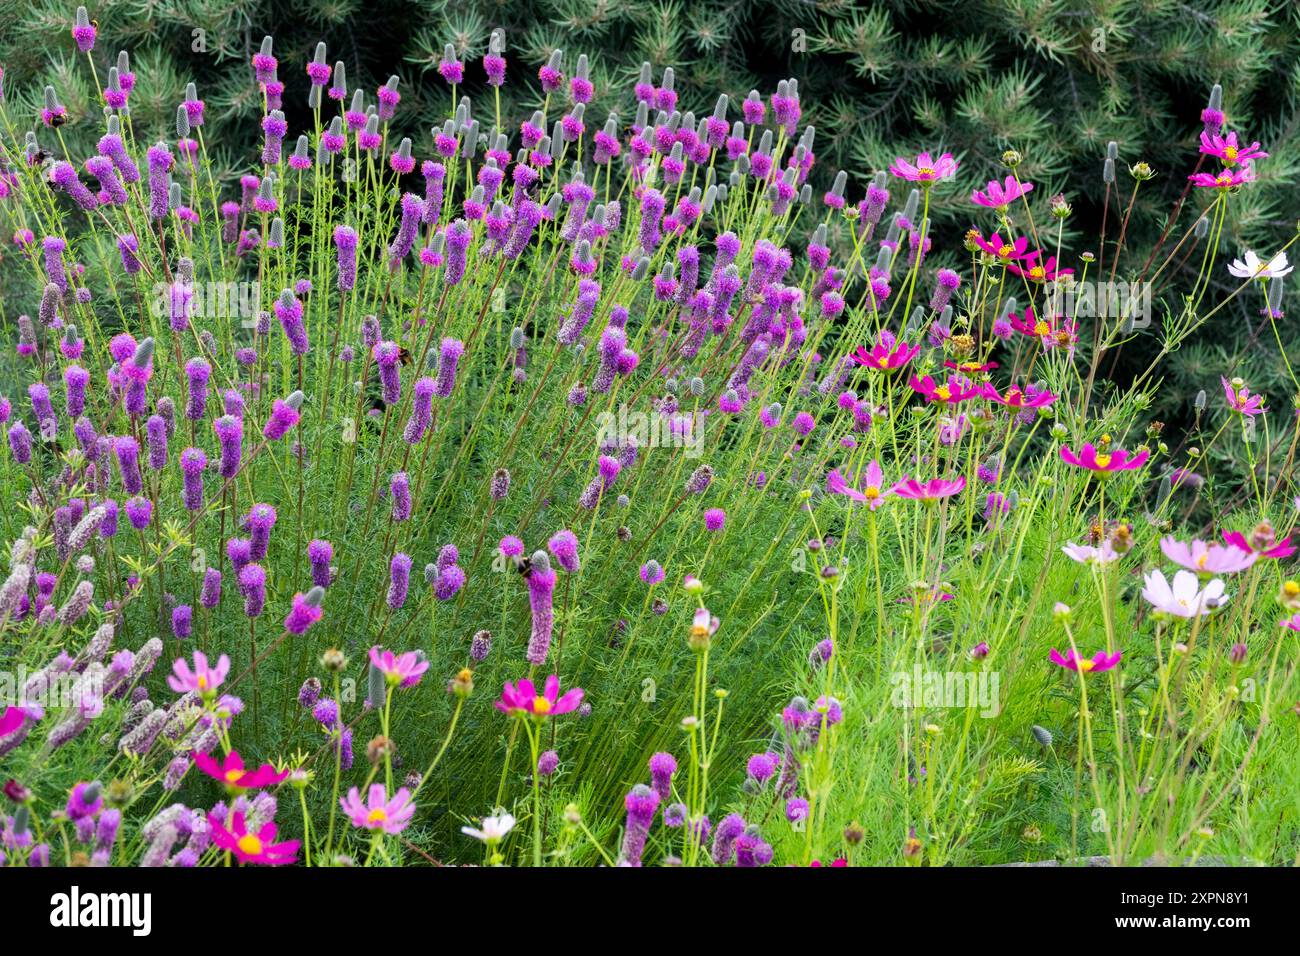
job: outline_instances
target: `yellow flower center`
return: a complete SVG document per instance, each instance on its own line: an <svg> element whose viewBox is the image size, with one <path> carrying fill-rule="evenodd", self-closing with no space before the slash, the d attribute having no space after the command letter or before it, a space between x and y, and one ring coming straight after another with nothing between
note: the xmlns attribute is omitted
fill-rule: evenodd
<svg viewBox="0 0 1300 956"><path fill-rule="evenodd" d="M1035 265L1029 271L1029 277L1033 279L1040 280L1045 277L1045 271L1044 267Z"/></svg>
<svg viewBox="0 0 1300 956"><path fill-rule="evenodd" d="M256 856L261 854L263 850L263 841L257 836L250 833L243 836L238 840L237 845L240 851L249 856Z"/></svg>
<svg viewBox="0 0 1300 956"><path fill-rule="evenodd" d="M884 369L888 367L888 356L883 356L879 358L878 357L877 361L880 368Z"/></svg>
<svg viewBox="0 0 1300 956"><path fill-rule="evenodd" d="M1009 257L1014 250L1013 245L1005 244L998 248L998 255L1001 257Z"/></svg>
<svg viewBox="0 0 1300 956"><path fill-rule="evenodd" d="M226 772L224 776L225 781L233 784L244 775L244 771L232 769Z"/></svg>
<svg viewBox="0 0 1300 956"><path fill-rule="evenodd" d="M1005 399L1008 404L1019 404L1021 397L1021 393L1018 388L1012 387L1006 394Z"/></svg>
<svg viewBox="0 0 1300 956"><path fill-rule="evenodd" d="M1095 455L1095 462L1098 468L1107 468L1110 464L1112 457L1110 454L1103 453Z"/></svg>
<svg viewBox="0 0 1300 956"><path fill-rule="evenodd" d="M1051 330L1049 324L1043 320L1039 320L1034 327L1035 334L1040 336L1048 334Z"/></svg>
<svg viewBox="0 0 1300 956"><path fill-rule="evenodd" d="M1294 581L1289 580L1284 583L1283 587L1284 593L1291 597L1295 597L1300 595L1300 584Z"/></svg>
<svg viewBox="0 0 1300 956"><path fill-rule="evenodd" d="M1095 666L1094 662L1089 659L1081 659L1077 661L1077 667L1080 673L1085 673L1090 672Z"/></svg>
<svg viewBox="0 0 1300 956"><path fill-rule="evenodd" d="M1237 148L1230 146L1224 147L1222 159L1226 164L1230 165L1236 162L1239 154Z"/></svg>
<svg viewBox="0 0 1300 956"><path fill-rule="evenodd" d="M370 811L367 817L367 821L368 825L381 824L387 821L388 817L386 811L382 808L377 808Z"/></svg>
<svg viewBox="0 0 1300 956"><path fill-rule="evenodd" d="M197 686L199 690L206 690L208 686L208 682L206 676L199 675L196 680Z"/></svg>
<svg viewBox="0 0 1300 956"><path fill-rule="evenodd" d="M533 707L534 714L546 714L550 713L552 705L548 699L542 696L538 696L534 698Z"/></svg>
<svg viewBox="0 0 1300 956"><path fill-rule="evenodd" d="M931 167L919 167L917 171L919 176L923 178L934 178L936 175L936 170Z"/></svg>
<svg viewBox="0 0 1300 956"><path fill-rule="evenodd" d="M951 398L951 392L947 384L936 388L934 392L935 399L946 402Z"/></svg>
<svg viewBox="0 0 1300 956"><path fill-rule="evenodd" d="M1208 560L1208 552L1203 554L1196 559L1196 563L1197 567L1202 569L1206 568Z"/></svg>
<svg viewBox="0 0 1300 956"><path fill-rule="evenodd" d="M865 487L863 494L868 500L874 500L880 498L880 490L878 486L873 485Z"/></svg>

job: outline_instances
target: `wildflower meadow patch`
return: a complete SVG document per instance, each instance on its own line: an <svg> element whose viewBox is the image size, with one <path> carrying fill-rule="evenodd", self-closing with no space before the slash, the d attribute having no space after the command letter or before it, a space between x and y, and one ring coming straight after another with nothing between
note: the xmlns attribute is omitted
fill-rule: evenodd
<svg viewBox="0 0 1300 956"><path fill-rule="evenodd" d="M502 29L473 60L449 43L422 95L419 138L389 132L411 91L398 76L367 86L320 42L289 77L269 36L251 53L246 93L260 102L260 146L233 178L211 162L202 89L138 86L131 52L107 53L85 8L69 20L65 68L85 73L100 101L69 109L55 77L0 74L0 424L0 538L0 866L930 867L1046 863L1293 865L1300 861L1300 587L1295 556L1299 382L1283 341L1293 228L1279 226L1268 249L1231 249L1223 223L1278 158L1234 122L1215 86L1179 170L1122 162L1115 142L1075 175L1105 184L1098 230L1067 242L1072 201L1022 177L1024 143L988 144L998 175L966 197L951 195L966 155L909 149L861 184L816 165L819 131L803 120L799 79L705 104L679 102L672 71L641 67L633 98L612 114L592 116L591 51L553 49L540 63L513 56ZM1241 377L1197 381L1178 435L1150 415L1170 358L1230 303L1245 300L1295 392L1260 395ZM1128 247L1136 198L1158 174L1180 182L1154 247ZM133 123L132 99L171 96L171 127ZM937 200L966 203L968 233L931 230ZM504 116L499 88L525 88L537 109ZM1142 357L1137 372L1115 372L1119 351Z"/></svg>

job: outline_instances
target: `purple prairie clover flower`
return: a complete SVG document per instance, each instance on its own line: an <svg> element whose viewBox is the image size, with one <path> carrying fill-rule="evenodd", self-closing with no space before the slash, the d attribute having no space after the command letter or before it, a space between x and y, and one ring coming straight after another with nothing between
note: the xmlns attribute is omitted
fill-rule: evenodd
<svg viewBox="0 0 1300 956"><path fill-rule="evenodd" d="M146 442L148 449L148 466L154 471L161 471L166 465L168 457L168 434L165 420L159 415L151 415L146 424Z"/></svg>
<svg viewBox="0 0 1300 956"><path fill-rule="evenodd" d="M798 822L806 819L809 812L809 805L806 799L799 797L794 797L787 801L785 807L785 814L788 821L792 823Z"/></svg>
<svg viewBox="0 0 1300 956"><path fill-rule="evenodd" d="M138 257L138 241L134 234L126 233L118 237L117 244L123 269L128 274L136 274L141 268L141 263Z"/></svg>
<svg viewBox="0 0 1300 956"><path fill-rule="evenodd" d="M387 405L396 405L401 399L401 386L399 362L400 350L397 344L391 341L383 341L374 346L372 355L376 363L381 386L382 401Z"/></svg>
<svg viewBox="0 0 1300 956"><path fill-rule="evenodd" d="M137 496L127 500L124 506L129 522L135 530L142 530L148 526L151 519L153 507L152 502L148 499Z"/></svg>
<svg viewBox="0 0 1300 956"><path fill-rule="evenodd" d="M563 529L550 538L547 545L548 549L562 569L571 574L576 573L580 570L577 536L571 530Z"/></svg>
<svg viewBox="0 0 1300 956"><path fill-rule="evenodd" d="M307 354L310 348L303 318L304 306L294 295L291 289L284 289L274 303L273 309L287 339L292 353L298 357Z"/></svg>
<svg viewBox="0 0 1300 956"><path fill-rule="evenodd" d="M564 85L564 76L561 68L563 55L561 50L555 50L551 54L547 62L539 68L538 76L543 92L548 95L559 92Z"/></svg>
<svg viewBox="0 0 1300 956"><path fill-rule="evenodd" d="M97 155L87 159L84 164L87 172L99 182L101 193L101 198L109 204L118 205L124 205L128 200L128 196L119 176L111 160L106 157Z"/></svg>
<svg viewBox="0 0 1300 956"><path fill-rule="evenodd" d="M642 581L648 585L653 586L662 582L666 576L666 572L660 563L652 559L641 566L640 575Z"/></svg>
<svg viewBox="0 0 1300 956"><path fill-rule="evenodd" d="M97 781L77 783L72 789L65 807L66 816L73 822L96 816L104 808L103 791L102 785Z"/></svg>
<svg viewBox="0 0 1300 956"><path fill-rule="evenodd" d="M409 174L414 170L415 160L411 154L412 144L409 138L404 137L400 142L397 150L390 154L389 164L393 171L401 175Z"/></svg>
<svg viewBox="0 0 1300 956"><path fill-rule="evenodd" d="M193 609L188 605L179 605L172 610L172 627L173 635L179 640L190 638L192 631L192 623Z"/></svg>
<svg viewBox="0 0 1300 956"><path fill-rule="evenodd" d="M139 444L132 436L120 436L113 440L113 449L118 466L119 473L124 489L128 494L137 495L141 493L143 485L139 462Z"/></svg>
<svg viewBox="0 0 1300 956"><path fill-rule="evenodd" d="M521 539L516 536L508 535L501 539L499 543L499 551L503 556L512 558L521 556L524 551L524 545Z"/></svg>
<svg viewBox="0 0 1300 956"><path fill-rule="evenodd" d="M651 786L661 800L666 801L671 798L672 778L677 769L677 763L672 754L665 752L657 752L649 759L649 767L652 782Z"/></svg>
<svg viewBox="0 0 1300 956"><path fill-rule="evenodd" d="M410 252L419 233L419 227L424 214L424 201L418 196L409 192L402 195L400 202L401 217L397 234L388 250L390 258L396 261L404 259Z"/></svg>
<svg viewBox="0 0 1300 956"><path fill-rule="evenodd" d="M251 545L248 539L242 538L232 538L227 542L226 553L237 575L251 560Z"/></svg>
<svg viewBox="0 0 1300 956"><path fill-rule="evenodd" d="M211 373L211 366L204 359L195 357L187 361L184 368L187 381L187 402L184 416L193 422L203 419L206 408L208 385Z"/></svg>
<svg viewBox="0 0 1300 956"><path fill-rule="evenodd" d="M321 606L324 596L324 590L318 585L309 590L307 594L298 593L293 596L290 610L284 621L284 628L289 634L302 635L321 618L323 613Z"/></svg>
<svg viewBox="0 0 1300 956"><path fill-rule="evenodd" d="M438 570L434 584L434 593L436 600L445 601L449 600L457 594L466 582L466 576L464 570L457 565L453 563Z"/></svg>
<svg viewBox="0 0 1300 956"><path fill-rule="evenodd" d="M227 201L221 205L220 210L223 222L221 237L223 242L227 244L235 243L239 238L239 221L240 209L239 204L232 201ZM134 245L132 251L134 252Z"/></svg>
<svg viewBox="0 0 1300 956"><path fill-rule="evenodd" d="M489 40L488 52L483 57L482 64L489 84L496 87L504 85L507 66L505 58L501 55L504 50L504 34L499 30L493 30Z"/></svg>
<svg viewBox="0 0 1300 956"><path fill-rule="evenodd" d="M272 411L263 429L263 436L269 441L279 440L298 424L300 417L299 410L304 399L303 392L295 391L285 399L277 399L273 402Z"/></svg>
<svg viewBox="0 0 1300 956"><path fill-rule="evenodd" d="M554 624L553 595L557 578L556 572L550 567L550 561L545 552L539 551L532 556L530 569L526 578L531 614L531 632L526 654L527 659L531 664L540 665L544 663L549 649Z"/></svg>
<svg viewBox="0 0 1300 956"><path fill-rule="evenodd" d="M483 630L476 632L471 641L470 654L471 659L480 663L486 659L490 653L492 640L490 632Z"/></svg>
<svg viewBox="0 0 1300 956"><path fill-rule="evenodd" d="M552 750L548 750L540 754L537 763L537 774L541 777L549 777L553 775L558 768L559 762L559 757L556 751Z"/></svg>
<svg viewBox="0 0 1300 956"><path fill-rule="evenodd" d="M390 483L391 513L392 521L400 523L410 519L412 507L409 479L406 472L396 472L391 476Z"/></svg>
<svg viewBox="0 0 1300 956"><path fill-rule="evenodd" d="M252 205L254 211L266 215L274 213L278 210L278 201L274 195L275 177L269 172L262 181L253 198ZM270 248L276 247L268 243Z"/></svg>
<svg viewBox="0 0 1300 956"><path fill-rule="evenodd" d="M752 755L747 762L746 769L747 776L758 785L763 785L774 776L778 768L778 759L774 753L766 752Z"/></svg>
<svg viewBox="0 0 1300 956"><path fill-rule="evenodd" d="M21 421L15 421L8 431L8 439L12 456L18 464L29 464L32 456L32 436Z"/></svg>
<svg viewBox="0 0 1300 956"><path fill-rule="evenodd" d="M500 468L495 470L490 481L489 488L490 497L494 500L502 500L507 497L509 492L511 476L509 470L504 468Z"/></svg>
<svg viewBox="0 0 1300 956"><path fill-rule="evenodd" d="M464 83L464 63L456 58L455 47L449 43L444 46L443 55L437 66L437 71L444 81L454 86Z"/></svg>
<svg viewBox="0 0 1300 956"><path fill-rule="evenodd" d="M277 109L269 112L263 119L261 125L264 135L264 144L262 154L262 162L266 165L279 165L282 156L283 140L288 130L288 125L283 112Z"/></svg>
<svg viewBox="0 0 1300 956"><path fill-rule="evenodd" d="M948 305L952 295L960 285L960 275L951 269L941 269L938 274L937 283L930 304L930 310L940 312Z"/></svg>
<svg viewBox="0 0 1300 956"><path fill-rule="evenodd" d="M443 186L446 174L446 168L443 164L430 161L425 161L420 168L425 180L425 192L422 222L425 225L436 225L441 211L443 199Z"/></svg>
<svg viewBox="0 0 1300 956"><path fill-rule="evenodd" d="M338 284L340 291L349 291L354 288L356 277L358 234L351 226L342 225L335 228L333 235L334 242L337 250Z"/></svg>
<svg viewBox="0 0 1300 956"><path fill-rule="evenodd" d="M71 32L78 49L83 53L89 53L95 45L97 30L90 20L85 6L78 6L76 12L74 24Z"/></svg>
<svg viewBox="0 0 1300 956"><path fill-rule="evenodd" d="M249 533L250 553L252 560L259 561L265 558L268 549L270 534L276 523L277 517L275 509L269 504L260 503L253 505L244 521Z"/></svg>
<svg viewBox="0 0 1300 956"><path fill-rule="evenodd" d="M307 546L307 553L313 584L318 587L327 588L331 582L331 572L330 567L333 556L333 548L329 541L314 538Z"/></svg>
<svg viewBox="0 0 1300 956"><path fill-rule="evenodd" d="M724 527L726 519L726 514L724 510L720 508L710 508L705 511L704 516L705 529L711 532L715 532L720 530Z"/></svg>
<svg viewBox="0 0 1300 956"><path fill-rule="evenodd" d="M415 382L413 388L413 401L411 415L403 431L403 438L406 443L412 445L418 444L424 437L432 423L432 399L436 392L436 381L429 377L422 377Z"/></svg>
<svg viewBox="0 0 1300 956"><path fill-rule="evenodd" d="M395 75L391 75L386 83L376 91L378 106L378 118L383 121L391 120L394 116L401 98L397 89L400 79Z"/></svg>
<svg viewBox="0 0 1300 956"><path fill-rule="evenodd" d="M28 386L28 393L36 420L42 422L48 419L54 419L55 415L51 401L48 387L43 382L35 382Z"/></svg>
<svg viewBox="0 0 1300 956"><path fill-rule="evenodd" d="M462 280L466 269L468 249L472 239L472 234L469 224L463 219L457 219L450 224L445 233L447 253L445 280L448 286L455 286Z"/></svg>
<svg viewBox="0 0 1300 956"><path fill-rule="evenodd" d="M237 474L241 462L243 425L242 420L232 415L225 415L214 421L214 428L219 442L219 474L227 480L232 478Z"/></svg>
<svg viewBox="0 0 1300 956"><path fill-rule="evenodd" d="M80 180L74 167L66 161L55 162L50 174L51 182L61 190L66 193L84 210L94 210L98 204L98 199Z"/></svg>
<svg viewBox="0 0 1300 956"><path fill-rule="evenodd" d="M251 61L255 75L255 81L259 84L265 84L275 81L278 62L272 53L272 40L271 36L265 36L261 42L258 52L253 55Z"/></svg>
<svg viewBox="0 0 1300 956"><path fill-rule="evenodd" d="M199 604L203 607L210 610L215 608L220 604L222 577L221 572L215 568L210 567L205 570L199 596Z"/></svg>
<svg viewBox="0 0 1300 956"><path fill-rule="evenodd" d="M660 224L666 204L664 196L652 188L646 188L641 196L641 222L639 236L639 242L644 253L648 255L652 254L660 241Z"/></svg>
<svg viewBox="0 0 1300 956"><path fill-rule="evenodd" d="M266 597L266 571L260 564L250 562L239 571L238 580L241 593L244 598L244 612L247 617L254 618L260 616L264 610Z"/></svg>
<svg viewBox="0 0 1300 956"><path fill-rule="evenodd" d="M638 784L629 791L625 798L625 806L627 813L620 865L637 867L641 865L647 837L661 799L660 794L643 784Z"/></svg>
<svg viewBox="0 0 1300 956"><path fill-rule="evenodd" d="M442 339L441 343L437 378L435 383L434 394L439 397L444 398L450 397L454 388L457 365L464 351L464 344L456 339L447 337Z"/></svg>
<svg viewBox="0 0 1300 956"><path fill-rule="evenodd" d="M405 603L409 587L409 580L412 561L410 556L401 552L396 552L390 562L390 584L386 598L386 603L390 610L399 610Z"/></svg>
<svg viewBox="0 0 1300 956"><path fill-rule="evenodd" d="M715 865L721 866L729 863L732 857L737 839L744 834L746 826L744 819L739 814L731 813L719 822L713 833L713 845L711 851L711 856Z"/></svg>
<svg viewBox="0 0 1300 956"><path fill-rule="evenodd" d="M183 500L185 509L192 512L201 510L203 506L203 473L207 465L207 456L200 448L186 448L181 454L180 461L183 478Z"/></svg>
<svg viewBox="0 0 1300 956"><path fill-rule="evenodd" d="M147 155L149 174L149 217L154 220L164 220L169 210L170 172L174 162L173 156L164 143L160 143L148 148Z"/></svg>

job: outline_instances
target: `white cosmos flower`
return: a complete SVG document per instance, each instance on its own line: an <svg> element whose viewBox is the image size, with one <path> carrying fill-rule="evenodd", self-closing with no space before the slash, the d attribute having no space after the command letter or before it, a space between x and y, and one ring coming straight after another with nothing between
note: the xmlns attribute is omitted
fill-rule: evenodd
<svg viewBox="0 0 1300 956"><path fill-rule="evenodd" d="M1290 265L1285 252L1280 252L1267 262L1263 262L1253 250L1249 250L1245 253L1244 260L1240 259L1234 260L1228 267L1230 273L1234 276L1241 278L1268 278L1285 276L1291 272L1294 267Z"/></svg>
<svg viewBox="0 0 1300 956"><path fill-rule="evenodd" d="M1145 575L1142 596L1159 612L1182 618L1191 618L1205 615L1227 602L1228 598L1224 593L1225 587L1223 580L1219 578L1211 579L1202 590L1198 588L1199 580L1193 572L1181 569L1175 574L1172 586L1161 571L1156 569Z"/></svg>
<svg viewBox="0 0 1300 956"><path fill-rule="evenodd" d="M510 813L503 813L497 816L484 818L482 822L482 829L465 826L461 828L463 833L487 843L498 843L515 827L516 820Z"/></svg>
<svg viewBox="0 0 1300 956"><path fill-rule="evenodd" d="M1100 547L1077 544L1071 542L1061 549L1066 555L1077 562L1085 564L1099 563L1104 565L1116 560L1121 556L1113 548L1109 541L1103 541Z"/></svg>

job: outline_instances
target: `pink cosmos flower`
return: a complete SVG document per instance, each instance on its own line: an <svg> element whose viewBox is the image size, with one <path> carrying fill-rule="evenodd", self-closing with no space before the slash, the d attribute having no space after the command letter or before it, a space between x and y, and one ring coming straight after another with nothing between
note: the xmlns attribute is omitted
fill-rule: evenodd
<svg viewBox="0 0 1300 956"><path fill-rule="evenodd" d="M1036 252L1026 260L1025 265L1018 265L1014 262L1007 264L1007 270L1013 274L1037 282L1057 280L1060 276L1073 275L1073 269L1059 269L1056 257L1050 256L1043 262L1039 262L1038 258L1042 253Z"/></svg>
<svg viewBox="0 0 1300 956"><path fill-rule="evenodd" d="M935 160L927 151L917 155L915 165L902 158L897 158L889 168L890 172L897 177L914 182L930 183L949 178L955 175L958 165L950 153L944 153Z"/></svg>
<svg viewBox="0 0 1300 956"><path fill-rule="evenodd" d="M1189 543L1181 542L1170 535L1161 539L1160 546L1163 553L1171 561L1200 575L1229 574L1244 570L1254 564L1258 556L1249 549L1242 549L1229 545L1212 544L1196 539Z"/></svg>
<svg viewBox="0 0 1300 956"><path fill-rule="evenodd" d="M923 377L914 376L908 383L912 389L925 397L928 402L944 404L954 404L982 394L981 389L964 376L952 375L942 384L937 383L927 374Z"/></svg>
<svg viewBox="0 0 1300 956"><path fill-rule="evenodd" d="M372 831L381 831L387 834L397 834L407 827L414 814L416 807L407 788L399 788L391 800L387 799L385 785L376 783L370 786L367 801L363 804L357 787L352 787L345 798L340 798L340 805L354 826Z"/></svg>
<svg viewBox="0 0 1300 956"><path fill-rule="evenodd" d="M920 352L920 345L910 345L904 342L896 346L893 337L882 335L870 350L860 346L851 356L858 364L874 369L890 371L904 366Z"/></svg>
<svg viewBox="0 0 1300 956"><path fill-rule="evenodd" d="M23 724L26 717L26 712L18 707L8 706L0 716L0 738L5 737L19 729Z"/></svg>
<svg viewBox="0 0 1300 956"><path fill-rule="evenodd" d="M1296 546L1291 543L1291 537L1289 536L1265 549L1256 549L1241 532L1224 532L1223 537L1226 543L1237 549L1253 554L1258 558L1281 559L1292 556L1297 550Z"/></svg>
<svg viewBox="0 0 1300 956"><path fill-rule="evenodd" d="M201 651L195 650L193 654L194 667L192 672L183 659L177 659L173 666L174 676L168 676L167 681L172 690L180 694L196 692L206 697L212 696L228 674L230 667L230 661L227 655L221 655L215 668L210 667L206 655Z"/></svg>
<svg viewBox="0 0 1300 956"><path fill-rule="evenodd" d="M1228 189L1243 185L1257 179L1252 167L1248 164L1244 164L1238 168L1228 168L1217 174L1203 173L1194 173L1188 177L1194 186L1201 188Z"/></svg>
<svg viewBox="0 0 1300 956"><path fill-rule="evenodd" d="M1060 456L1067 464L1103 473L1107 473L1140 468L1149 457L1149 452L1144 450L1132 455L1128 452L1118 448L1112 452L1101 452L1090 443L1084 443L1077 454L1067 446L1062 446Z"/></svg>
<svg viewBox="0 0 1300 956"><path fill-rule="evenodd" d="M1268 410L1263 404L1263 396L1256 394L1251 394L1248 388L1243 384L1239 390L1233 387L1233 383L1221 375L1221 381L1229 407L1242 415L1252 417Z"/></svg>
<svg viewBox="0 0 1300 956"><path fill-rule="evenodd" d="M1098 563L1103 565L1111 563L1120 557L1109 541L1105 541L1099 546L1082 545L1071 542L1062 547L1062 551L1074 561L1084 564Z"/></svg>
<svg viewBox="0 0 1300 956"><path fill-rule="evenodd" d="M1052 647L1049 655L1051 662L1063 668L1086 674L1088 673L1105 671L1114 668L1120 661L1122 657L1122 652L1118 651L1113 654L1108 654L1104 651L1099 651L1090 658L1080 657L1073 648L1065 656Z"/></svg>
<svg viewBox="0 0 1300 956"><path fill-rule="evenodd" d="M372 665L384 674L387 683L391 686L411 687L419 683L421 677L430 665L418 652L406 652L399 655L376 645L369 650L369 658Z"/></svg>
<svg viewBox="0 0 1300 956"><path fill-rule="evenodd" d="M211 831L211 839L220 849L233 853L240 862L275 866L295 863L300 844L298 840L275 843L276 825L270 820L255 833L247 831L245 816L242 811L235 811L228 827L220 814L210 814L208 820Z"/></svg>
<svg viewBox="0 0 1300 956"><path fill-rule="evenodd" d="M1145 576L1142 596L1159 612L1181 618L1189 618L1206 615L1229 600L1224 594L1224 582L1218 578L1210 580L1203 589L1198 590L1198 577L1189 570L1179 570L1175 575L1172 586L1160 570L1154 569Z"/></svg>
<svg viewBox="0 0 1300 956"><path fill-rule="evenodd" d="M563 695L559 695L559 678L554 674L547 677L542 694L538 695L532 681L526 678L520 679L516 685L509 682L504 683L502 696L494 705L503 712L510 714L530 714L538 718L561 715L576 710L584 695L582 688L572 688Z"/></svg>
<svg viewBox="0 0 1300 956"><path fill-rule="evenodd" d="M1024 236L1011 240L1003 239L998 233L994 233L991 238L986 240L977 232L973 230L968 235L969 240L985 252L1000 259L1008 261L1034 258L1039 253L1029 250L1029 238Z"/></svg>
<svg viewBox="0 0 1300 956"><path fill-rule="evenodd" d="M1300 632L1300 612L1298 612L1291 617L1279 622L1279 626L1289 629L1293 631Z"/></svg>
<svg viewBox="0 0 1300 956"><path fill-rule="evenodd" d="M243 761L238 752L233 750L223 761L219 761L213 756L196 751L192 756L196 766L203 772L222 783L233 792L237 792L274 786L284 781L289 775L289 770L277 771L271 764L264 764L253 770L246 769Z"/></svg>
<svg viewBox="0 0 1300 956"><path fill-rule="evenodd" d="M881 506L892 490L883 487L883 473L878 461L872 459L856 482L852 473L843 473L838 469L834 469L827 474L827 490L832 493L845 495L855 502L866 503L872 512Z"/></svg>
<svg viewBox="0 0 1300 956"><path fill-rule="evenodd" d="M1023 389L1013 385L1004 393L1000 393L990 381L982 385L982 393L985 398L1014 409L1029 409L1049 406L1056 400L1056 396L1047 389L1030 384Z"/></svg>
<svg viewBox="0 0 1300 956"><path fill-rule="evenodd" d="M971 201L978 205L996 209L1004 209L1033 190L1033 184L1018 182L1014 176L1007 176L1004 183L1000 184L996 181L989 181L985 191L974 191L971 195Z"/></svg>
<svg viewBox="0 0 1300 956"><path fill-rule="evenodd" d="M963 475L955 479L936 478L923 482L910 478L906 478L893 486L889 493L904 498L929 502L937 501L959 493L966 487L966 480Z"/></svg>
<svg viewBox="0 0 1300 956"><path fill-rule="evenodd" d="M1236 132L1230 132L1225 136L1202 131L1200 139L1200 153L1218 157L1225 167L1231 167L1239 163L1248 163L1256 159L1266 158L1269 154L1261 149L1261 144L1257 141L1247 146L1239 143Z"/></svg>

